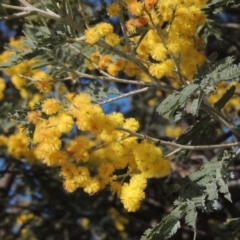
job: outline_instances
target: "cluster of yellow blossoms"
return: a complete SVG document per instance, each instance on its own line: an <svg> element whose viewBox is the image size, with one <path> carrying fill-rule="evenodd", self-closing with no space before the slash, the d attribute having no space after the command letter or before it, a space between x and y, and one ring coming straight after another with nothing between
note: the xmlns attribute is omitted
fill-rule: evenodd
<svg viewBox="0 0 240 240"><path fill-rule="evenodd" d="M51 77L44 72L39 69L32 69L33 65L37 63L37 60L31 60L18 64L7 69L4 73L9 78L10 82L4 79L0 77L0 100L4 101L5 96L4 92L6 88L6 83L8 82L9 86L13 85L15 89L19 92L20 97L25 101L27 101L29 106L32 107L43 98L42 93L48 93L52 88L52 81ZM17 127L9 132L6 128L0 135L0 148L7 152L8 155L15 159L27 160L31 164L38 162L33 150L28 150L28 139L22 128L15 126ZM27 50L23 45L23 39L21 38L18 39L10 38L9 43L11 46L25 51ZM6 63L14 52L8 50L4 50L0 55L0 63ZM32 79L34 85L41 93L41 94L37 91L34 93L33 89L29 88L30 84L29 85L30 80L28 79ZM9 94L12 94L12 91L9 91ZM11 98L16 101L16 98Z"/></svg>
<svg viewBox="0 0 240 240"><path fill-rule="evenodd" d="M205 0L146 0L142 1L132 0L115 1L107 7L107 13L110 17L121 16L122 8L127 9L129 13L129 19L125 23L125 27L129 36L129 41L128 45L122 44L124 52L132 51L128 53L136 56L137 61L139 61L148 69L150 74L155 78L160 79L165 76L172 82L178 82L180 74L187 80L191 80L198 67L205 61L205 56L199 52L201 45L201 39L196 35L198 26L205 24L205 17L201 10L205 4ZM143 81L150 81L149 77L139 68L130 61L121 59L116 60L109 55L101 54L98 51L93 53L86 62L89 69L93 69L97 67L102 70L106 70L111 75L116 76L119 71L124 71L127 76L132 77L136 76ZM99 40L103 40L108 44L114 47L120 48L121 40L119 36L114 33L113 26L109 23L100 23L85 30L85 41L91 45L96 44ZM136 34L135 38L130 34Z"/></svg>
<svg viewBox="0 0 240 240"><path fill-rule="evenodd" d="M145 140L139 143L137 138L132 136L128 133L120 129L127 129L133 132L137 131L139 127L138 121L132 118L124 119L123 114L115 112L109 115L105 114L100 106L92 103L90 96L84 93L76 94L70 93L65 96L63 102L53 98L45 99L41 106L41 111L32 111L27 114L28 121L35 125L33 141L36 147L36 156L41 159L49 166L57 165L61 167L60 174L64 179L64 188L69 192L73 192L78 188L82 188L89 194L93 194L109 185L112 192L117 194L124 206L129 211L135 211L140 207L140 203L145 197L144 190L147 184L147 178L151 178L156 175L163 176L167 175L171 171L169 162L163 158L161 150L153 144ZM75 126L81 134L69 142L65 141L65 137L70 131L74 131Z"/></svg>
<svg viewBox="0 0 240 240"><path fill-rule="evenodd" d="M60 100L53 98L46 98L41 105L41 110L32 111L28 112L27 119L35 128L33 140L36 150L27 152L26 134L20 132L7 138L0 138L0 145L8 147L8 154L17 159L22 158L30 159L35 157L50 166L59 166L66 191L72 192L81 187L87 194L94 194L108 186L121 200L126 210L136 212L145 196L144 190L147 185L147 179L156 176L166 176L171 171L169 162L164 159L161 150L152 143L146 140L139 140L124 129L134 132L138 131L139 125L138 120L131 118L125 119L123 115L115 112L109 115L105 114L100 106L92 103L90 96L84 93L68 93ZM200 53L201 41L197 35L197 28L205 23L205 17L201 10L205 4L206 0L146 0L142 1L132 0L115 1L107 7L107 14L111 17L118 16L122 17L122 8L127 9L129 13L129 19L124 23L129 39L123 44L120 36L115 33L113 25L109 23L100 23L87 29L84 34L84 41L92 46L103 40L112 47L132 56L131 61L102 53L94 47L94 51L88 57L84 64L91 70L98 68L114 77L122 70L129 77L137 77L146 82L151 81L143 69L132 62L139 62L154 78L159 79L166 77L174 87L178 86L181 76L185 81L191 80L198 67L205 61L205 57ZM29 98L29 94L26 89L27 83L27 78L21 77L19 73L32 79L35 86L40 92L46 93L50 92L53 86L53 79L45 73L39 70L31 70L30 67L37 62L33 60L8 69L6 73L10 78L15 87L23 98ZM0 57L0 61L4 62L10 57L10 52L6 51ZM4 82L0 78L0 99L5 87ZM10 40L12 45L21 48L20 43ZM69 141L67 137L75 134L75 138ZM173 131L169 128L168 135L174 135ZM181 132L179 128L177 136Z"/></svg>
<svg viewBox="0 0 240 240"><path fill-rule="evenodd" d="M37 148L33 150L29 150L27 137L20 127L16 128L14 134L0 135L0 144L1 148L6 148L7 153L12 157L16 159L25 159L32 163L38 159L43 160L48 166L57 165L61 167L61 175L64 179L64 186L67 191L72 192L78 188L83 188L86 193L93 194L109 185L112 192L117 194L128 211L136 211L140 206L140 202L145 198L144 190L146 186L146 179L156 175L165 176L170 172L170 165L167 161L163 159L161 150L151 143L145 140L138 144L138 138L118 129L123 128L136 132L140 124L133 118L125 119L121 113L113 113L109 115L104 114L100 106L92 104L89 96L85 94L67 94L63 102L53 98L50 98L43 101L41 111L33 111L28 113L28 119L35 127L33 142ZM39 69L31 70L32 65L36 63L36 60L31 60L12 67L4 73L9 76L11 82L19 92L22 98L29 100L34 98L30 105L32 106L43 97L39 94L32 95L28 88L28 81L32 81L36 88L42 93L46 93L50 92L53 86L52 78ZM82 134L69 142L64 137L76 127ZM1 62L6 62L12 54L10 51L4 51L0 56ZM22 40L17 40L11 39L10 44L18 48L26 50L22 46ZM1 84L2 94L5 88L5 82L2 78ZM117 60L118 67L122 69L123 64L122 60ZM36 95L40 96L35 98Z"/></svg>
<svg viewBox="0 0 240 240"><path fill-rule="evenodd" d="M23 129L19 126L17 126L14 133L9 135L7 132L7 136L4 134L0 135L0 148L6 150L7 154L13 158L19 160L27 160L29 164L33 164L37 162L36 156L35 154L35 150L33 149L30 150L28 147L28 142L29 142L25 132L23 132Z"/></svg>
<svg viewBox="0 0 240 240"><path fill-rule="evenodd" d="M42 99L42 94L37 93L33 93L32 89L28 89L30 85L31 80L33 84L41 93L48 93L52 88L52 78L40 69L32 69L33 65L39 61L34 59L24 62L23 62L11 67L4 72L10 79L11 82L19 93L22 99L28 99L29 106L33 107L35 103ZM28 50L23 46L23 38L18 39L10 38L9 44L14 47L24 51ZM0 62L3 63L7 62L13 53L13 52L9 50L4 50L0 56ZM3 93L4 87L3 82L0 78L0 101Z"/></svg>
<svg viewBox="0 0 240 240"><path fill-rule="evenodd" d="M0 99L1 101L4 97L4 91L6 87L6 86L5 82L3 78L0 78Z"/></svg>

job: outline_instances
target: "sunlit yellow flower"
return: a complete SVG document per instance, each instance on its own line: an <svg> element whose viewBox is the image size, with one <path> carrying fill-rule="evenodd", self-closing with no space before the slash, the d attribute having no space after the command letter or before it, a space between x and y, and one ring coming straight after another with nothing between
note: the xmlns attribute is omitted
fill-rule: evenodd
<svg viewBox="0 0 240 240"><path fill-rule="evenodd" d="M131 2L127 4L128 11L133 15L138 16L140 16L142 14L143 10L143 3L136 0L132 0Z"/></svg>
<svg viewBox="0 0 240 240"><path fill-rule="evenodd" d="M48 115L51 115L56 113L60 110L61 106L60 102L57 100L53 98L48 98L50 99L47 99L43 102L42 107L42 111Z"/></svg>
<svg viewBox="0 0 240 240"><path fill-rule="evenodd" d="M120 198L123 204L125 209L129 212L134 212L139 209L141 202L145 197L144 188L145 190L146 184L146 179L141 175L136 175L132 177L129 184L125 183L123 184Z"/></svg>
<svg viewBox="0 0 240 240"><path fill-rule="evenodd" d="M102 22L96 25L97 32L98 31L101 37L102 35L103 37L108 35L109 34L113 33L114 29L112 25L112 24L104 22Z"/></svg>
<svg viewBox="0 0 240 240"><path fill-rule="evenodd" d="M35 126L40 120L41 122L40 116L41 118L41 114L40 112L32 111L30 112L28 112L27 117L28 121L34 124Z"/></svg>
<svg viewBox="0 0 240 240"><path fill-rule="evenodd" d="M86 187L84 189L85 192L91 195L92 194L93 194L99 191L100 189L100 183L98 179L94 178L91 179L90 178L88 182L87 180Z"/></svg>
<svg viewBox="0 0 240 240"><path fill-rule="evenodd" d="M120 4L114 3L110 4L107 8L107 13L109 17L111 17L118 16L121 10L120 6L118 5Z"/></svg>
<svg viewBox="0 0 240 240"><path fill-rule="evenodd" d="M86 42L92 45L93 44L99 41L101 37L99 31L96 31L98 30L94 27L90 28L85 30L85 36L84 34L85 40Z"/></svg>
<svg viewBox="0 0 240 240"><path fill-rule="evenodd" d="M40 92L44 92L49 93L52 88L52 80L51 76L47 75L45 72L41 71L38 72L33 75L34 84L36 87Z"/></svg>
<svg viewBox="0 0 240 240"><path fill-rule="evenodd" d="M105 42L110 45L114 47L115 47L119 45L121 40L120 39L120 38L117 34L113 33L109 34L105 37Z"/></svg>

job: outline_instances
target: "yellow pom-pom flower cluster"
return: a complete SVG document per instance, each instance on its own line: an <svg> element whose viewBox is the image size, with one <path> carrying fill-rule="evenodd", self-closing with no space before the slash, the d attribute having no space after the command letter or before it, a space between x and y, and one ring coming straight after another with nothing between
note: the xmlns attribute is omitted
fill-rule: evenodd
<svg viewBox="0 0 240 240"><path fill-rule="evenodd" d="M34 164L39 163L36 158L35 151L34 149L29 150L28 145L28 140L27 136L21 127L17 126L14 133L8 136L6 136L3 134L0 135L0 146L8 155L17 160L23 161L27 160L29 164Z"/></svg>
<svg viewBox="0 0 240 240"><path fill-rule="evenodd" d="M6 87L6 85L4 79L0 77L0 99L1 101L4 97L4 91Z"/></svg>
<svg viewBox="0 0 240 240"><path fill-rule="evenodd" d="M32 78L33 76L34 84L39 91L42 92L49 93L52 88L52 78L44 72L42 71L38 71L32 76Z"/></svg>
<svg viewBox="0 0 240 240"><path fill-rule="evenodd" d="M41 110L29 112L27 116L28 121L35 125L35 129L33 138L33 142L36 147L35 151L38 159L42 159L49 167L55 165L60 166L60 174L63 178L63 184L66 191L72 192L81 187L87 194L93 194L106 187L110 186L111 191L119 197L128 211L135 211L139 208L141 201L145 198L144 190L147 184L147 179L156 176L154 175L164 176L170 173L170 163L163 158L161 150L153 144L145 140L139 143L136 138L121 130L123 128L135 132L139 129L139 124L137 120L133 118L125 119L121 113L115 112L109 115L105 114L100 106L92 103L89 95L85 93L76 94L68 93L63 101L50 98L42 102ZM69 133L76 126L81 134L68 142L64 137L64 134ZM129 183L123 183L125 178L129 179ZM124 175L117 175L119 169Z"/></svg>
<svg viewBox="0 0 240 240"><path fill-rule="evenodd" d="M86 30L85 31L85 40L88 44L92 45L97 42L102 38L107 37L110 35L112 35L113 37L114 32L113 34L114 29L112 25L113 24L102 22L98 24L97 25ZM118 37L117 34L116 37Z"/></svg>
<svg viewBox="0 0 240 240"><path fill-rule="evenodd" d="M10 68L5 71L5 74L10 77L11 82L12 82L15 87L19 92L22 98L26 98L29 97L27 92L25 88L27 84L27 82L26 78L21 77L20 75L24 75L28 77L32 76L36 70L31 70L32 65L36 63L36 60L29 60L31 61L24 62ZM22 43L23 39L15 40L14 38L10 38L10 40L9 44L17 48L24 50L26 50L22 45ZM7 62L13 53L14 52L8 51L10 50L5 50L0 56L0 62Z"/></svg>
<svg viewBox="0 0 240 240"><path fill-rule="evenodd" d="M42 93L49 93L52 88L52 78L44 72L39 69L31 69L38 61L37 59L33 59L25 62L20 63L4 71L5 74L9 77L11 82L20 95L24 100L28 99L28 106L32 107L43 97L42 94L36 93L31 88L32 84L29 84L29 81L32 81L33 85ZM23 38L18 39L10 38L9 45L24 51L28 51L23 45ZM4 63L8 61L11 56L16 53L9 50L4 50L0 55L0 62ZM5 88L5 84L2 78L0 78L0 101L3 97L3 92Z"/></svg>
<svg viewBox="0 0 240 240"><path fill-rule="evenodd" d="M125 23L128 34L142 31L142 27L147 30L142 37L141 32L138 36L129 38L128 51L130 46L132 52L143 65L148 69L150 74L155 78L160 79L164 76L179 82L181 76L186 80L190 81L200 65L205 61L205 57L199 50L201 47L201 41L197 35L197 28L205 23L205 16L201 10L204 6L206 1L186 0L188 1L176 0L172 1L166 0L147 0L143 1L131 0L125 0L120 4L118 1L108 6L107 13L110 17L117 16L123 7L129 11L129 18ZM100 23L86 30L85 35L85 41L92 45L96 43L101 39L111 46L119 48L120 39L113 31L112 25L108 23ZM149 81L149 77L144 74L142 69L140 69L133 64L124 59L124 63L121 68L117 67L115 62L111 59L106 60L111 62L111 66L106 64L104 68L101 68L104 57L100 55L98 59L94 63L98 65L101 69L105 68L110 75L116 76L119 71L123 70L126 75L130 77L137 76L140 80ZM87 67L91 70L95 68L88 62Z"/></svg>

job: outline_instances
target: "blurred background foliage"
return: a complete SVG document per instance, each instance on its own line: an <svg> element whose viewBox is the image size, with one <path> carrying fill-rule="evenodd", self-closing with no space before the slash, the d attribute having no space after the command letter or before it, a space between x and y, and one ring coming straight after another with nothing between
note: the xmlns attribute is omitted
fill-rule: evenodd
<svg viewBox="0 0 240 240"><path fill-rule="evenodd" d="M22 144L20 148L24 151L28 147L25 139L15 122L8 119L8 112L12 113L23 105L30 105L39 102L42 97L34 87L26 85L32 95L27 97L23 92L8 79L17 73L13 72L8 76L1 72L1 77L5 79L6 85L4 92L5 96L0 103L0 213L0 239L9 240L72 240L87 239L97 240L104 239L108 240L115 239L139 239L144 230L158 222L171 211L173 202L181 192L166 196L166 190L173 181L194 171L205 162L212 158L214 151L183 152L172 158L172 174L164 178L150 179L146 191L146 197L141 206L140 210L135 213L127 213L123 208L119 200L106 189L96 194L89 196L80 189L68 195L64 190L56 168L49 168L32 158L28 161L14 150L5 147L7 142L18 141ZM199 117L187 119L179 124L165 119L156 114L156 108L160 101L165 98L166 94L160 91L153 90L146 93L113 103L104 108L106 112L121 111L128 117L136 117L140 123L142 133L154 137L164 140L173 140L191 125L198 121ZM233 54L236 58L237 63L240 59L240 8L229 6L216 13L208 12L209 24L198 31L206 42L205 48L201 49L207 56L214 52L218 53L220 59ZM223 223L229 218L240 217L240 200L239 196L240 174L240 163L238 158L230 168L235 177L230 183L230 191L232 195L233 205L221 196L216 204L217 211L207 215L199 213L197 224L197 239L212 240L223 239L234 240L239 239ZM0 49L1 56L6 53L3 46L7 43L20 40L24 26L27 20L14 19L5 23L1 22L0 35L1 42ZM76 81L68 80L55 85L52 94L58 94L77 88L91 91L91 87L100 92L106 86L96 81L89 87L88 80ZM90 26L106 19L104 10L109 2L101 1L83 1L84 11L88 14ZM223 129L214 123L215 128L205 139L207 144L217 144L224 141L228 141L233 135L227 129ZM84 60L70 52L64 52L60 49L57 56L74 67L78 66L81 71L90 72L82 66ZM234 102L228 108L224 110L226 115L231 117L239 124L240 105L239 96L237 95ZM192 239L193 231L188 227L183 227L170 239ZM83 22L76 6L78 1L71 1L74 19L79 26ZM224 93L229 87L227 83L221 83L218 88L218 92L210 97L214 103L220 93ZM53 20L45 21L51 31L56 32L61 30ZM127 91L131 87L118 83L112 86L123 92ZM16 0L2 0L2 3L16 5L20 3ZM56 77L62 74L57 68L52 70L51 74ZM29 17L33 24L37 24L41 20L37 17ZM120 27L117 21L113 20L116 32L120 33ZM44 4L51 9L51 1L43 0ZM37 71L25 66L27 71ZM50 60L41 65L51 64ZM36 69L42 67L36 63ZM15 140L12 136L19 136ZM171 151L167 147L166 152ZM37 4L41 4L40 0Z"/></svg>

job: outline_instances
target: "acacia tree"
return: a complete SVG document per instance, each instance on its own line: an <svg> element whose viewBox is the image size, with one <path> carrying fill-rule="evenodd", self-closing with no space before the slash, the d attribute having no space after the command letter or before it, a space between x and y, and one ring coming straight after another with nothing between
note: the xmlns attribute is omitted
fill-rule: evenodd
<svg viewBox="0 0 240 240"><path fill-rule="evenodd" d="M205 231L210 227L200 221L209 213L215 212L216 203L232 201L227 184L233 176L228 171L229 167L237 164L237 160L240 132L236 124L237 99L240 70L233 57L219 59L216 53L206 57L204 51L210 34L220 37L213 19L212 11L219 11L227 7L225 1L188 0L184 1L131 0L115 1L110 4L103 2L93 4L89 1L64 1L59 3L54 0L35 2L20 0L16 3L1 3L2 21L24 19L24 38L12 39L0 56L2 73L0 84L2 123L0 142L2 153L3 168L1 182L2 204L6 210L2 212L1 235L7 239L80 239L89 239L93 237L103 239L126 238L145 239L167 239L173 236L178 240L187 234L212 239L214 231L208 236ZM132 107L126 114L122 113L119 103L110 106L111 112L106 110L105 105L116 102L124 98L131 99L129 103ZM225 219L236 236L240 220L235 219ZM201 162L196 167L192 160L201 157ZM223 232L230 238L231 234L225 227ZM228 2L228 7L235 7L234 2ZM187 161L191 169L183 169ZM224 133L226 127L230 132ZM165 200L166 193L170 195Z"/></svg>

